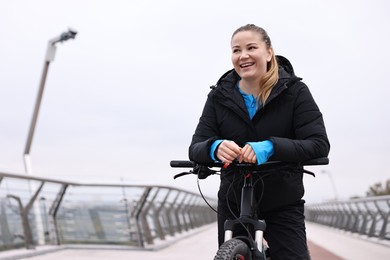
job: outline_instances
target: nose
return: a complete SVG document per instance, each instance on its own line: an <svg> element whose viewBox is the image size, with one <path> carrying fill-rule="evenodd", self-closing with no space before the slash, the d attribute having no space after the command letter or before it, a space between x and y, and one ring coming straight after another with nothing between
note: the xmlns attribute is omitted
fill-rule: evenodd
<svg viewBox="0 0 390 260"><path fill-rule="evenodd" d="M242 51L240 57L240 59L245 59L249 57L249 55L246 51Z"/></svg>

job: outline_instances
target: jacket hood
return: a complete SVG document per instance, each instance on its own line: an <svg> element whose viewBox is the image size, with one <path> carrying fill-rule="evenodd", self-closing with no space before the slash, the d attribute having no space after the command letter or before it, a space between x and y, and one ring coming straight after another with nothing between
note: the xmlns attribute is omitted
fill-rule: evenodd
<svg viewBox="0 0 390 260"><path fill-rule="evenodd" d="M276 57L280 72L279 73L279 78L283 78L288 77L286 78L296 77L295 74L294 70L292 65L288 59L282 56L278 55L276 55ZM283 75L286 73L287 73L287 75Z"/></svg>

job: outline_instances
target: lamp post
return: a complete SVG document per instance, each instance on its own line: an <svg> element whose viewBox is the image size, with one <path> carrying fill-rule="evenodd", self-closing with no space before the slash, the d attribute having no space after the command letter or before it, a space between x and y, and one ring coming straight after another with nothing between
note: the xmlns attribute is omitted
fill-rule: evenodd
<svg viewBox="0 0 390 260"><path fill-rule="evenodd" d="M31 161L30 156L30 152L33 139L38 116L47 76L50 63L54 60L56 49L56 45L57 43L66 41L70 39L74 39L77 33L75 30L69 29L68 31L63 33L59 36L49 40L45 57L44 66L42 74L37 97L30 126L26 143L23 156L24 167L27 174L31 174L32 172ZM34 209L38 239L38 244L44 244L44 239L43 228L40 211L39 205L34 205ZM30 182L30 189L34 190L32 182Z"/></svg>
<svg viewBox="0 0 390 260"><path fill-rule="evenodd" d="M70 39L74 39L77 33L76 31L69 29L69 31L63 33L59 36L49 40L46 53L43 71L42 74L38 93L33 114L30 126L27 140L24 152L24 157L25 169L27 173L30 173L31 167L29 157L30 151L35 130L35 128L39 112L41 102L48 72L49 67L50 63L54 60L56 49L56 43L65 41Z"/></svg>
<svg viewBox="0 0 390 260"><path fill-rule="evenodd" d="M330 171L326 170L322 170L321 173L326 174L328 175L331 183L334 195L334 199L337 201L339 197L338 196L337 188L336 187L335 183L333 179L333 177Z"/></svg>

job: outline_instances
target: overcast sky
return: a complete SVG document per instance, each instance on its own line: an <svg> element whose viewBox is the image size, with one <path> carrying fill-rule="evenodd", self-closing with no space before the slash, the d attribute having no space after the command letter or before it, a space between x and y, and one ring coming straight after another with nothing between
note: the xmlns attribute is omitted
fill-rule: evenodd
<svg viewBox="0 0 390 260"><path fill-rule="evenodd" d="M109 0L0 0L0 170L12 173L24 173L23 154L42 71L48 41L71 27L79 32L75 39L58 45L55 59L50 66L43 99L31 151L33 175L74 181L119 183L122 178L127 183L168 185L196 191L196 179L189 177L174 181L171 176L181 171L168 167L171 159L187 159L188 147L211 85L226 71L232 68L230 57L230 36L237 27L249 23L261 26L268 31L277 54L288 57L298 74L309 87L323 114L331 144L330 165L325 167L311 167L318 177L305 176L306 200L310 202L326 201L335 197L329 174L333 177L339 198L364 195L370 185L390 179L390 137L390 110L388 81L390 66L390 2L384 0L272 1L249 1ZM201 182L206 194L214 195L218 187L218 176Z"/></svg>

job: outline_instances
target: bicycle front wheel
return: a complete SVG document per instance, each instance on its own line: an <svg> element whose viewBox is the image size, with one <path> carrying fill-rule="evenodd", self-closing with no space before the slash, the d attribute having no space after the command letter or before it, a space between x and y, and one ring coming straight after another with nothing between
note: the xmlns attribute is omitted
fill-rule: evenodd
<svg viewBox="0 0 390 260"><path fill-rule="evenodd" d="M217 253L214 259L215 260L248 260L252 259L250 250L246 243L240 240L236 239L231 239L222 244Z"/></svg>

